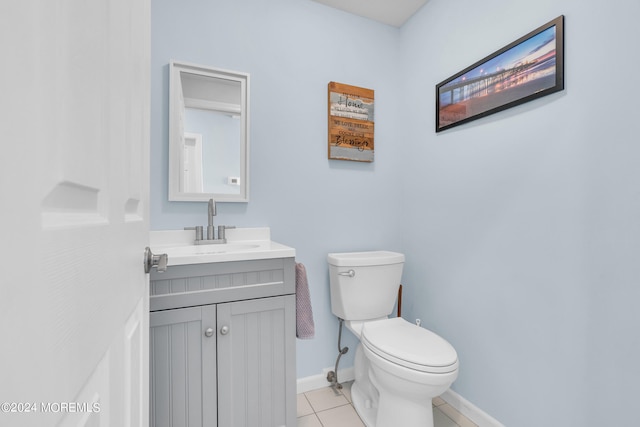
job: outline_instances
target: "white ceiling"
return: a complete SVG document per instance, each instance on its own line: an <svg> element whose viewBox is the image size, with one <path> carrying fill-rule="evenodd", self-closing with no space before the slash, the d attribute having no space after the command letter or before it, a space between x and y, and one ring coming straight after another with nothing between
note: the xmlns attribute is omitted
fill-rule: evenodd
<svg viewBox="0 0 640 427"><path fill-rule="evenodd" d="M424 5L429 0L314 0L314 1L351 13L380 22L397 27L401 27L408 19Z"/></svg>

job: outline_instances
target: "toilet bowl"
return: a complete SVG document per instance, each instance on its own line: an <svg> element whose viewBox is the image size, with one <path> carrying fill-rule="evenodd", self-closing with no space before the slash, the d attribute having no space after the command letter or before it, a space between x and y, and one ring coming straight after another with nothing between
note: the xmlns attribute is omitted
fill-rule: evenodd
<svg viewBox="0 0 640 427"><path fill-rule="evenodd" d="M332 312L345 321L345 325L360 339L354 362L355 379L351 391L354 407L367 427L433 427L432 399L447 390L458 376L458 360L456 350L444 339L430 331L400 318L388 318L395 303L395 293L400 282L404 255L392 252L377 251L337 254L329 254Z"/></svg>
<svg viewBox="0 0 640 427"><path fill-rule="evenodd" d="M354 363L355 379L352 389L352 397L355 408L367 427L433 427L432 399L447 390L458 376L458 359L454 348L445 340L429 330L417 326L401 318L386 318L365 322L345 322L346 326L360 339Z"/></svg>
<svg viewBox="0 0 640 427"><path fill-rule="evenodd" d="M361 342L364 355L369 363L369 378L378 391L378 408L373 426L433 427L432 399L447 390L458 376L458 362L456 352L449 343L431 331L419 327L400 318L393 318L364 324Z"/></svg>

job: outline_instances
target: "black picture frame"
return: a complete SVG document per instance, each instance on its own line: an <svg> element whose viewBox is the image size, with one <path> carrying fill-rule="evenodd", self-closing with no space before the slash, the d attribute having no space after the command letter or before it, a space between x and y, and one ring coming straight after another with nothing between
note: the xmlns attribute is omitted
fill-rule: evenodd
<svg viewBox="0 0 640 427"><path fill-rule="evenodd" d="M564 90L564 16L563 14L436 85L436 132L440 132L556 92Z"/></svg>

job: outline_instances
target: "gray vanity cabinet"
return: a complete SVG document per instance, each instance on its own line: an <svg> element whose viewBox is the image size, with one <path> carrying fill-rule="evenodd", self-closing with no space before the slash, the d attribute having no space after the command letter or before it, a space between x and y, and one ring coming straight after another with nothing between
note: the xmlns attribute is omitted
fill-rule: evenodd
<svg viewBox="0 0 640 427"><path fill-rule="evenodd" d="M155 312L150 313L150 425L157 427L183 426L188 427L216 426L217 415L216 378L216 336L206 337L203 333L208 327L216 327L216 305L203 306Z"/></svg>
<svg viewBox="0 0 640 427"><path fill-rule="evenodd" d="M171 267L163 274L156 273L151 275L150 352L150 426L155 427L265 427L296 426L295 331L295 287L293 259L285 259L250 261ZM174 289L177 307L171 309L170 296ZM198 300L205 301L204 305L182 306ZM258 297L251 298L250 288L256 288ZM194 289L186 292L185 283L191 283ZM186 293L200 295L198 299ZM218 287L205 284L223 285Z"/></svg>

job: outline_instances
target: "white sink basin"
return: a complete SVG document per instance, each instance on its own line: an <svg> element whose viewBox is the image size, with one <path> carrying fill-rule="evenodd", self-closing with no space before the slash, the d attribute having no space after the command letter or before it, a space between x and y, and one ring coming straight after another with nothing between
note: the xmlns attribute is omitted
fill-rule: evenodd
<svg viewBox="0 0 640 427"><path fill-rule="evenodd" d="M158 254L166 253L168 257L168 266L177 265L209 263L292 257L295 257L295 249L289 247L270 240L270 228L241 228L227 230L227 244L215 244L195 245L193 240L195 236L194 231L173 230L167 231L152 231L150 235L150 246L153 253Z"/></svg>

